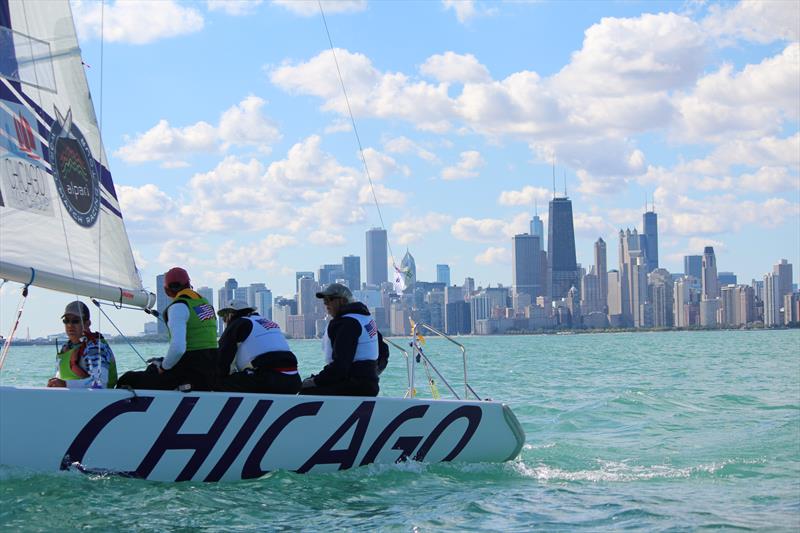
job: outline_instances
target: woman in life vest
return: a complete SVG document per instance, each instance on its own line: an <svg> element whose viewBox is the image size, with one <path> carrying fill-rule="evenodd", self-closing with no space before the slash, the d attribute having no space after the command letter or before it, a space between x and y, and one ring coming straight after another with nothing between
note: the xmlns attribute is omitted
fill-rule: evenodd
<svg viewBox="0 0 800 533"><path fill-rule="evenodd" d="M120 377L117 387L140 389L169 390L176 389L209 391L216 379L217 341L217 321L213 306L197 292L193 291L188 273L182 268L176 266L164 274L164 290L167 296L173 299L163 313L163 318L167 324L170 342L166 357L151 360L145 371L128 371Z"/></svg>
<svg viewBox="0 0 800 533"><path fill-rule="evenodd" d="M58 366L56 375L48 381L47 387L64 387L73 389L84 388L113 388L117 381L116 362L111 349L99 332L91 332L90 314L88 307L80 301L73 301L66 306L62 319L68 339L57 355Z"/></svg>
<svg viewBox="0 0 800 533"><path fill-rule="evenodd" d="M258 315L255 309L242 300L233 299L226 307L219 310L218 315L224 320L226 327L219 341L218 362L218 370L220 378L213 390L221 391L263 393L296 394L300 389L301 381L297 368L297 361L278 325L274 322Z"/></svg>
<svg viewBox="0 0 800 533"><path fill-rule="evenodd" d="M319 373L303 380L301 394L353 396L377 396L379 391L378 365L379 349L377 327L366 306L360 302L354 302L351 291L344 285L334 283L327 286L323 291L316 293L317 298L322 298L330 319L322 339L322 344L326 365Z"/></svg>

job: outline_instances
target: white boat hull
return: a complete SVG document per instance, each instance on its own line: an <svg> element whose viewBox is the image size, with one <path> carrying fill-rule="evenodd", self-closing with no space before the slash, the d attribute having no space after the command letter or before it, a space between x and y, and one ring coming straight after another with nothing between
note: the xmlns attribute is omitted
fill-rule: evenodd
<svg viewBox="0 0 800 533"><path fill-rule="evenodd" d="M218 481L258 478L273 470L288 470L302 473L333 471L375 463L394 463L409 459L420 461L500 462L516 458L524 442L524 433L508 406L495 402L381 398L298 396L255 394L157 391L82 390L0 387L0 464L42 471L76 469L86 472L110 473L159 481Z"/></svg>

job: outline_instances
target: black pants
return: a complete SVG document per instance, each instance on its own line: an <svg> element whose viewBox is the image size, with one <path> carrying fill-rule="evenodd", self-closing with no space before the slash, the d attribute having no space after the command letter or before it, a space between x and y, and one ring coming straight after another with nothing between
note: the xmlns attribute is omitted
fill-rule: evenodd
<svg viewBox="0 0 800 533"><path fill-rule="evenodd" d="M221 379L212 389L216 391L260 393L289 394L297 394L301 386L301 380L299 374L288 375L277 371L266 369L248 369L241 372L237 372Z"/></svg>
<svg viewBox="0 0 800 533"><path fill-rule="evenodd" d="M216 363L217 349L207 349L186 352L172 369L159 373L156 366L151 365L142 371L129 371L123 374L118 380L116 388L124 388L159 390L172 390L185 385L189 386L190 390L201 391L210 391L216 377Z"/></svg>
<svg viewBox="0 0 800 533"><path fill-rule="evenodd" d="M363 378L357 378L351 377L346 380L331 384L306 388L302 389L299 394L304 395L319 395L342 396L368 396L373 397L378 395L379 391L379 381Z"/></svg>

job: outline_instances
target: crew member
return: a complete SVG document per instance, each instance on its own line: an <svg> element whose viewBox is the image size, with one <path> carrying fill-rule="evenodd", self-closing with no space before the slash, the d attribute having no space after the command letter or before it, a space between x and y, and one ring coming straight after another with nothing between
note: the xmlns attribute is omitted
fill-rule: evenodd
<svg viewBox="0 0 800 533"><path fill-rule="evenodd" d="M317 298L321 298L331 319L322 338L322 344L326 365L319 373L303 380L301 394L355 396L377 396L379 389L377 363L379 352L377 326L364 303L353 301L352 293L346 286L336 283L327 286L323 291L316 293Z"/></svg>
<svg viewBox="0 0 800 533"><path fill-rule="evenodd" d="M220 378L213 390L223 391L263 393L295 394L300 390L301 380L297 370L297 361L278 325L274 322L258 315L255 309L242 300L233 299L226 307L219 310L218 315L225 321L226 327L219 341L218 370Z"/></svg>
<svg viewBox="0 0 800 533"><path fill-rule="evenodd" d="M210 390L216 378L217 340L217 322L213 306L197 292L193 291L188 273L183 268L175 267L164 274L164 290L167 296L173 299L164 311L163 318L167 324L170 337L170 344L165 357L152 360L145 371L129 371L121 376L117 386L138 389L171 390Z"/></svg>
<svg viewBox="0 0 800 533"><path fill-rule="evenodd" d="M117 381L116 362L111 349L101 334L90 330L91 323L89 308L81 301L73 301L66 306L62 319L68 340L57 355L58 365L56 376L48 380L47 387L65 387L73 389L84 388L113 388Z"/></svg>

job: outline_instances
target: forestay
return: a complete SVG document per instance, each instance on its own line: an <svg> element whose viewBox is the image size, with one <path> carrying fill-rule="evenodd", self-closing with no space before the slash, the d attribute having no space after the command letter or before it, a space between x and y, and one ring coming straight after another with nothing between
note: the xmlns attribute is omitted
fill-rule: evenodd
<svg viewBox="0 0 800 533"><path fill-rule="evenodd" d="M27 2L16 0L0 0L0 277L65 292L147 307L152 305L154 297L142 289L100 136L68 2Z"/></svg>

